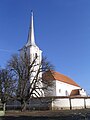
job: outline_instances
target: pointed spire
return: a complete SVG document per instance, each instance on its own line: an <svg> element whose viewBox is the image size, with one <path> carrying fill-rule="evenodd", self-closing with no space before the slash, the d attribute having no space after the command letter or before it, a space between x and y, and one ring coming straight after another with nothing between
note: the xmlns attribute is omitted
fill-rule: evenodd
<svg viewBox="0 0 90 120"><path fill-rule="evenodd" d="M36 45L35 42L34 29L33 16L33 11L31 11L31 21L29 30L27 43L26 46L32 45L35 46Z"/></svg>

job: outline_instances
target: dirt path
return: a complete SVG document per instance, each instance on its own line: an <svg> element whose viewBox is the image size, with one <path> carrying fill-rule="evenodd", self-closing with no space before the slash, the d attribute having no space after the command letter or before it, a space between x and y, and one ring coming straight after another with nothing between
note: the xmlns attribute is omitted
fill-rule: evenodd
<svg viewBox="0 0 90 120"><path fill-rule="evenodd" d="M24 112L16 111L7 111L4 117L0 118L0 120L90 120L90 109L85 109L81 110L67 110L53 111L28 111Z"/></svg>
<svg viewBox="0 0 90 120"><path fill-rule="evenodd" d="M57 110L53 111L55 110L51 111L50 110L46 111L27 111L23 112L17 111L7 111L5 115L6 116L52 116L50 117L57 116L65 116L78 115L84 115L89 114L90 116L90 109L83 109L79 110Z"/></svg>

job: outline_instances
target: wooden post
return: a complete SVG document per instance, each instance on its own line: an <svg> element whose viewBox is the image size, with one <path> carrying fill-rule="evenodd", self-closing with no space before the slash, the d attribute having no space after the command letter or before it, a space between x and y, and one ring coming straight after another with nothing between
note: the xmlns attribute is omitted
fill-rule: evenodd
<svg viewBox="0 0 90 120"><path fill-rule="evenodd" d="M84 97L84 107L86 110L86 99Z"/></svg>
<svg viewBox="0 0 90 120"><path fill-rule="evenodd" d="M72 109L71 98L69 98L70 110Z"/></svg>
<svg viewBox="0 0 90 120"><path fill-rule="evenodd" d="M6 104L4 103L3 108L5 114L5 108Z"/></svg>

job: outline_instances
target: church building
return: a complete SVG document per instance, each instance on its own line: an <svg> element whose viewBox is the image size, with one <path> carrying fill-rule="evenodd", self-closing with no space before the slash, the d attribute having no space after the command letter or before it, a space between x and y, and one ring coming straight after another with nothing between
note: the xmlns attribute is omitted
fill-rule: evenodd
<svg viewBox="0 0 90 120"><path fill-rule="evenodd" d="M68 77L58 72L54 71L48 71L44 73L39 74L41 75L39 76L42 77L46 80L52 80L54 84L52 88L48 87L48 91L50 91L49 95L48 92L46 92L42 90L41 89L40 97L49 96L86 96L86 91L79 86L75 81ZM38 64L40 64L42 59L42 52L36 44L35 42L34 29L33 13L32 11L31 13L31 19L30 28L29 30L27 43L25 45L20 51L20 54L23 54L23 50L24 52L25 48L28 55L29 56L31 61L33 61L36 55L37 57L38 55L38 58L36 62ZM37 72L38 68L38 66L36 67L35 68L36 73L33 73L32 78L30 78L30 82L31 81ZM42 83L39 84L42 86Z"/></svg>
<svg viewBox="0 0 90 120"><path fill-rule="evenodd" d="M48 88L50 92L49 94L47 93L45 93L47 97L48 96L86 96L87 95L85 90L80 87L77 83L70 78L58 72L54 71L48 71L43 74L43 78L46 80L52 80L53 82L53 86L51 89L50 87Z"/></svg>

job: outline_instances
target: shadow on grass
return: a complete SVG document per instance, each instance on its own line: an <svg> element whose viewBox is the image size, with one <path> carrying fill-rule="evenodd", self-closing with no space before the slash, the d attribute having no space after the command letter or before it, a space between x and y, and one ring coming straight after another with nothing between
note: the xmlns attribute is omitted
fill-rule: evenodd
<svg viewBox="0 0 90 120"><path fill-rule="evenodd" d="M26 116L20 116L16 117L12 116L7 116L5 117L0 117L0 120L67 120L65 119L61 119L61 116L60 118L58 117L44 117L40 116L42 117L38 117Z"/></svg>
<svg viewBox="0 0 90 120"><path fill-rule="evenodd" d="M10 116L6 116L4 117L0 117L0 120L90 120L90 119L86 119L85 117L75 116L66 116L68 117L63 116L59 117L61 116L57 117L42 117L44 116L39 117L25 116L16 116L18 117Z"/></svg>
<svg viewBox="0 0 90 120"><path fill-rule="evenodd" d="M66 117L36 117L26 116L22 116L18 117L6 116L8 117L4 117L0 118L0 120L76 120L76 117L75 119L70 116ZM77 120L79 120L78 118Z"/></svg>

